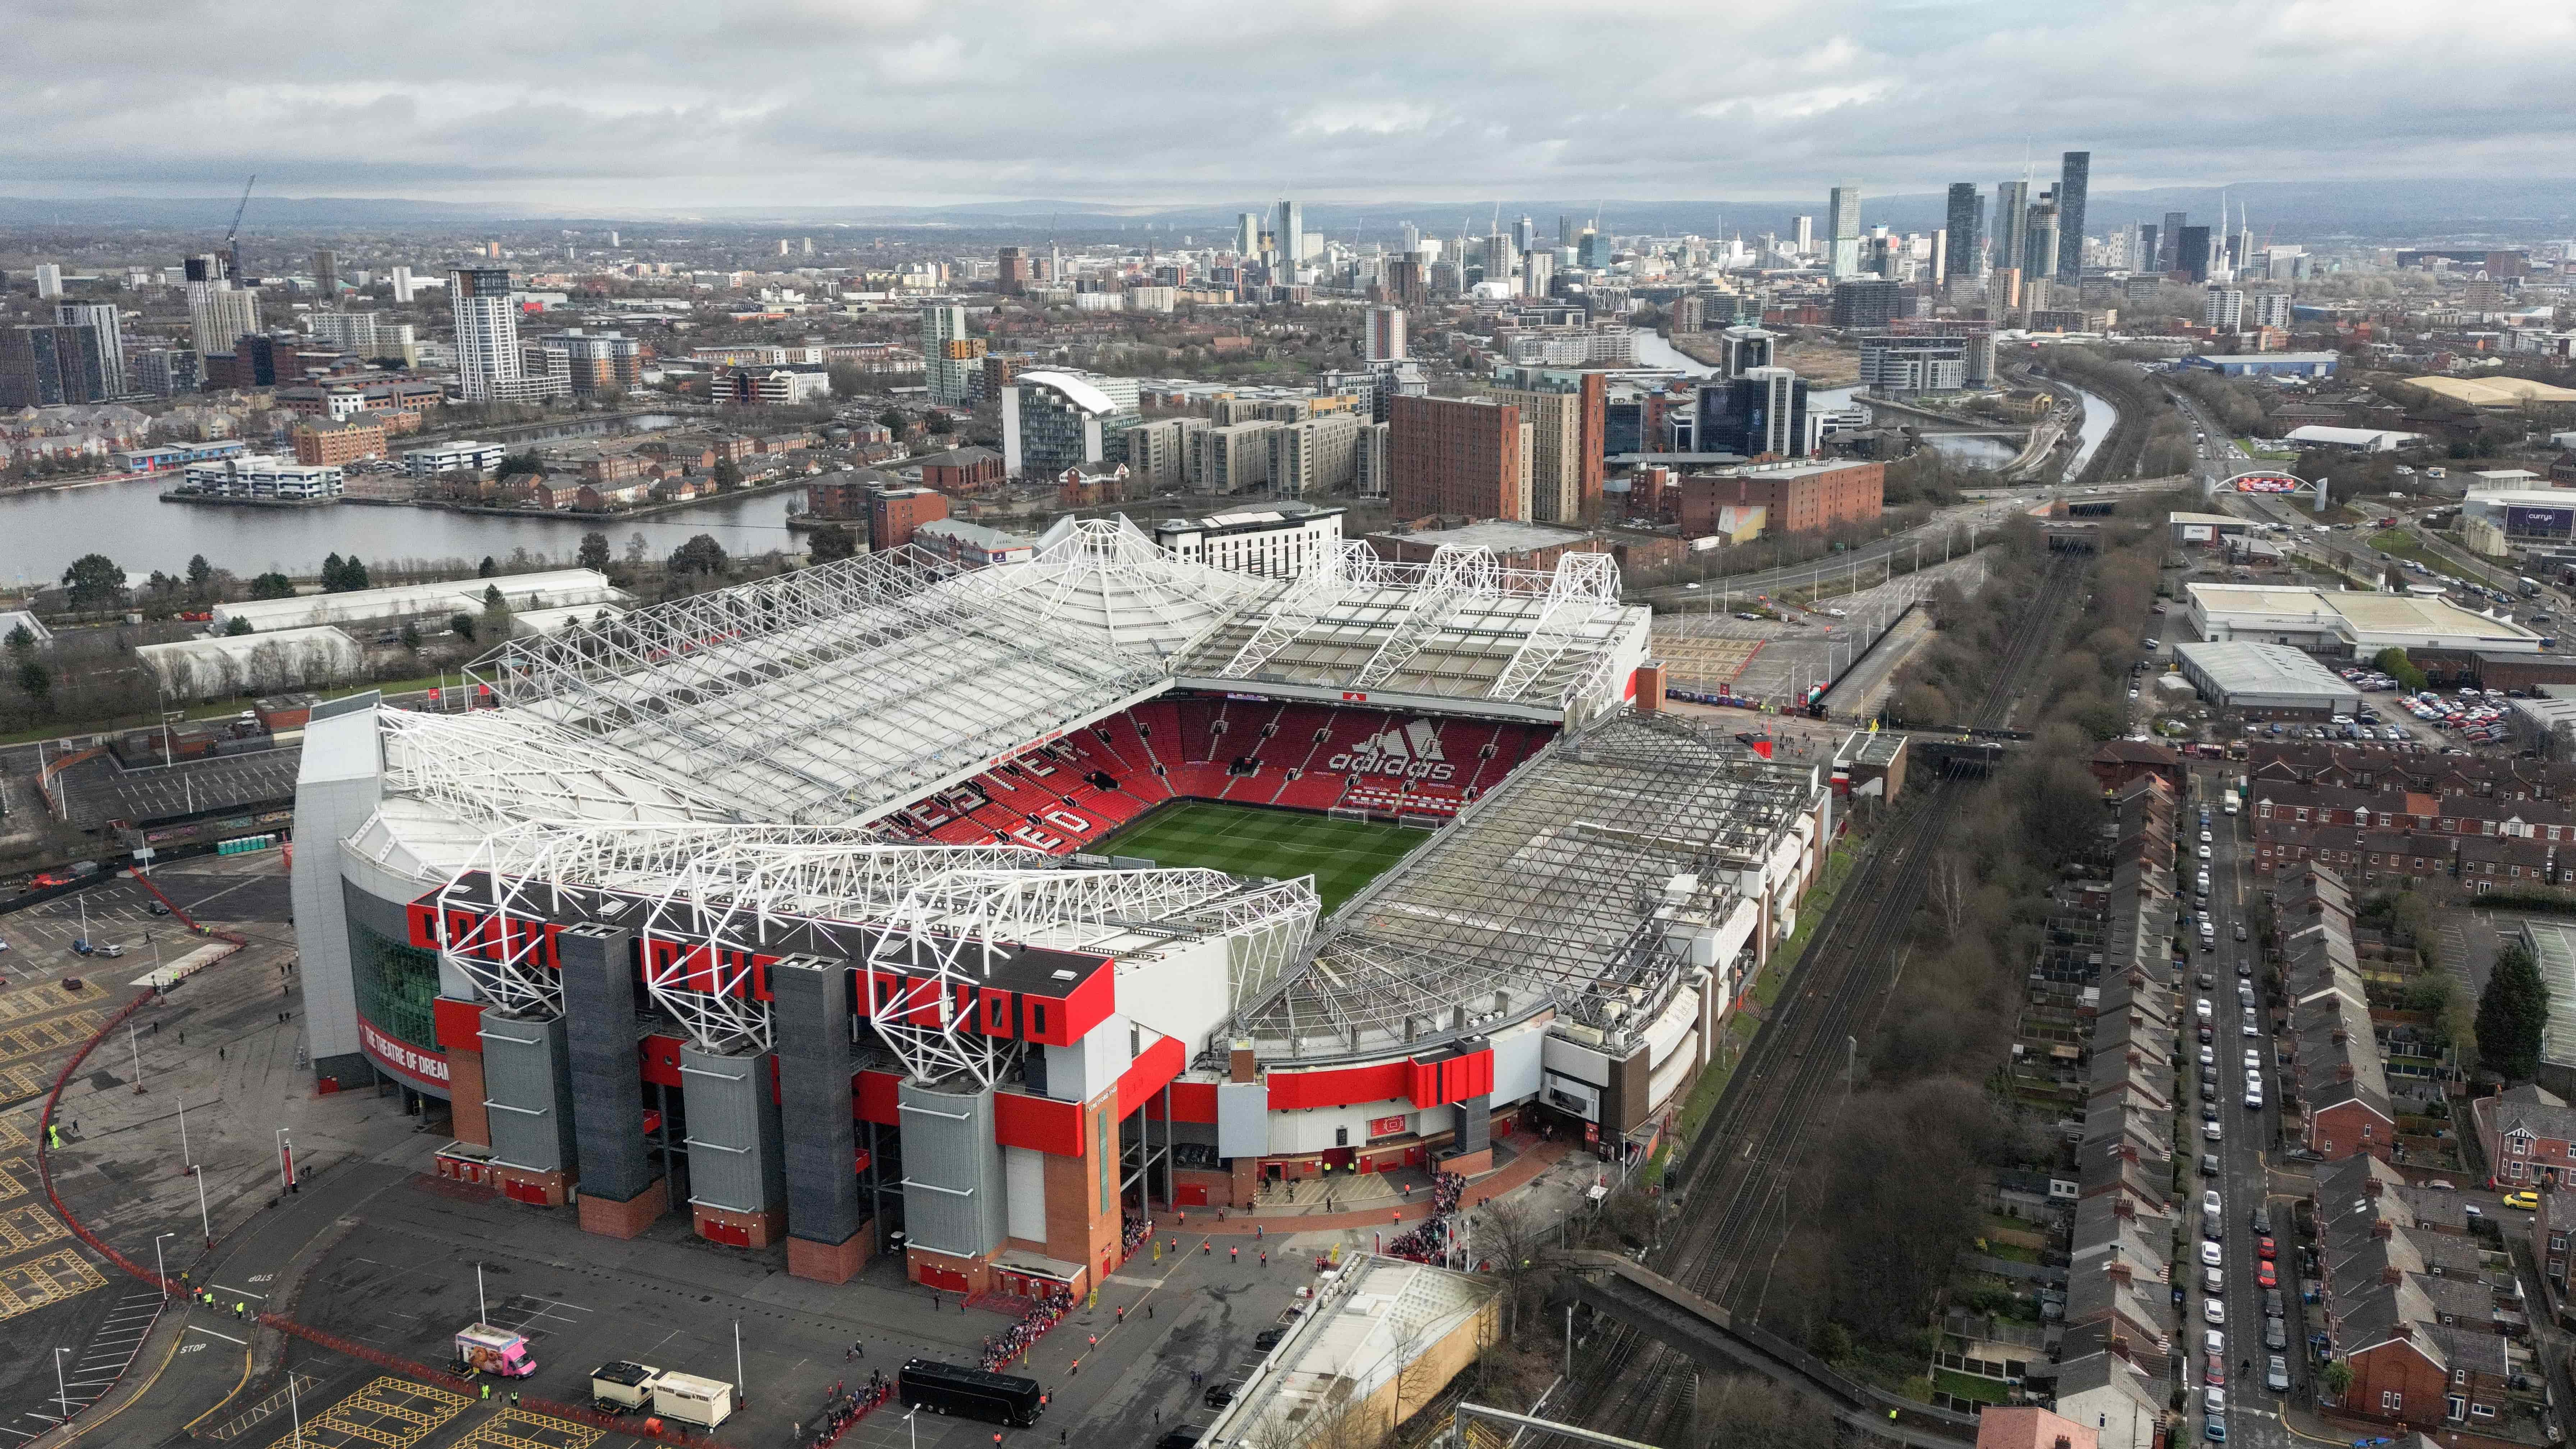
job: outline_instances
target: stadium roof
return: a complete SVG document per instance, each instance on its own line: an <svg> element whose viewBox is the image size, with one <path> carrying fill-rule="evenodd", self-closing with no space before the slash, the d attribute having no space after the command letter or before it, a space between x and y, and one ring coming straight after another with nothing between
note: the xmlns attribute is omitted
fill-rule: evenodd
<svg viewBox="0 0 2576 1449"><path fill-rule="evenodd" d="M1275 685L1302 687L1318 697L1414 696L1462 706L1477 702L1556 714L1573 701L1604 698L1624 640L1645 632L1645 612L1620 605L1617 565L1606 553L1567 553L1552 573L1503 569L1485 548L1443 544L1428 564L1385 564L1364 543L1346 542L1325 563L1295 578L1268 584L1261 598L1192 646L1172 671L1181 682L1219 690Z"/></svg>
<svg viewBox="0 0 2576 1449"><path fill-rule="evenodd" d="M1717 942L1749 934L1760 907L1737 883L1768 852L1805 845L1794 824L1816 790L1816 767L1769 761L1675 716L1618 715L1552 743L1418 852L1345 905L1329 923L1311 965L1243 1005L1233 1034L1251 1038L1263 1059L1331 1059L1491 1030L1553 1005L1563 1018L1602 1031L1642 1028L1668 1006L1696 937L1706 936L1718 961L1735 953Z"/></svg>
<svg viewBox="0 0 2576 1449"><path fill-rule="evenodd" d="M1026 562L968 571L916 548L870 554L506 643L470 671L500 707L471 717L412 716L396 746L457 805L489 819L551 818L562 807L583 819L673 808L685 819L859 825L986 769L997 759L1204 674L1220 687L1251 691L1252 662L1278 674L1560 717L1600 711L1622 697L1616 671L1628 634L1643 634L1645 611L1619 605L1616 564L1605 555L1571 555L1554 574L1501 570L1483 550L1445 550L1432 565L1386 565L1353 541L1309 574L1282 582L1184 560L1156 546L1126 520L1060 521Z"/></svg>

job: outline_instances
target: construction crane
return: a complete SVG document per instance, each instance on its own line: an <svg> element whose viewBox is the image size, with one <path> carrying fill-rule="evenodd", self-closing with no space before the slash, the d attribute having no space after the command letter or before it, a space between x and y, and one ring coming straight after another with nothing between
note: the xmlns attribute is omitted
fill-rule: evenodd
<svg viewBox="0 0 2576 1449"><path fill-rule="evenodd" d="M230 275L238 285L242 277L242 271L237 239L239 226L256 180L255 172L247 181L225 239L225 248Z"/></svg>

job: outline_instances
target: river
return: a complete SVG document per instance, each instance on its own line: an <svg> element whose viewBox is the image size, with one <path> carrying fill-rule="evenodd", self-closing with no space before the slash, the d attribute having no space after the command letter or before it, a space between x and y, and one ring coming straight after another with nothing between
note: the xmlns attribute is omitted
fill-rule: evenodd
<svg viewBox="0 0 2576 1449"><path fill-rule="evenodd" d="M693 506L640 519L523 518L462 513L443 509L346 503L295 509L162 502L157 496L177 481L167 477L85 485L0 499L0 579L20 588L57 580L74 557L102 552L131 573L183 573L190 555L201 553L213 564L245 578L271 569L305 577L317 573L326 554L354 555L364 560L506 557L517 548L567 561L589 531L603 531L621 556L631 535L642 534L652 555L663 555L698 532L711 535L732 554L794 546L785 523L794 488Z"/></svg>

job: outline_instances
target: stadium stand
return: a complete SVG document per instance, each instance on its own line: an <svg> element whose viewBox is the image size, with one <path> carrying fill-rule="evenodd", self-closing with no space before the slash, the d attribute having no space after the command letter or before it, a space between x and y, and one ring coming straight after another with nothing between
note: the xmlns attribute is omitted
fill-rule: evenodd
<svg viewBox="0 0 2576 1449"><path fill-rule="evenodd" d="M1510 774L1553 735L1553 727L1508 721L1442 720L1369 708L1167 697L1133 706L1013 757L965 784L932 795L886 817L887 830L901 838L952 844L1019 843L1061 854L1082 850L1170 799L1190 798L1273 805L1312 812L1347 811L1395 817L1450 817Z"/></svg>

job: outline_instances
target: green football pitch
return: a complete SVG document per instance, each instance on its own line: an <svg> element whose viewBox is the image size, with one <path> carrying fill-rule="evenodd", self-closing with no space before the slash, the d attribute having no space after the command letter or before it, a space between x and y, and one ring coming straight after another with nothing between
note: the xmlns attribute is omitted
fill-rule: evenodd
<svg viewBox="0 0 2576 1449"><path fill-rule="evenodd" d="M1432 837L1430 832L1376 822L1335 818L1224 802L1185 800L1164 805L1093 847L1091 852L1148 858L1165 867L1202 867L1243 875L1289 878L1312 873L1323 907L1327 913Z"/></svg>

